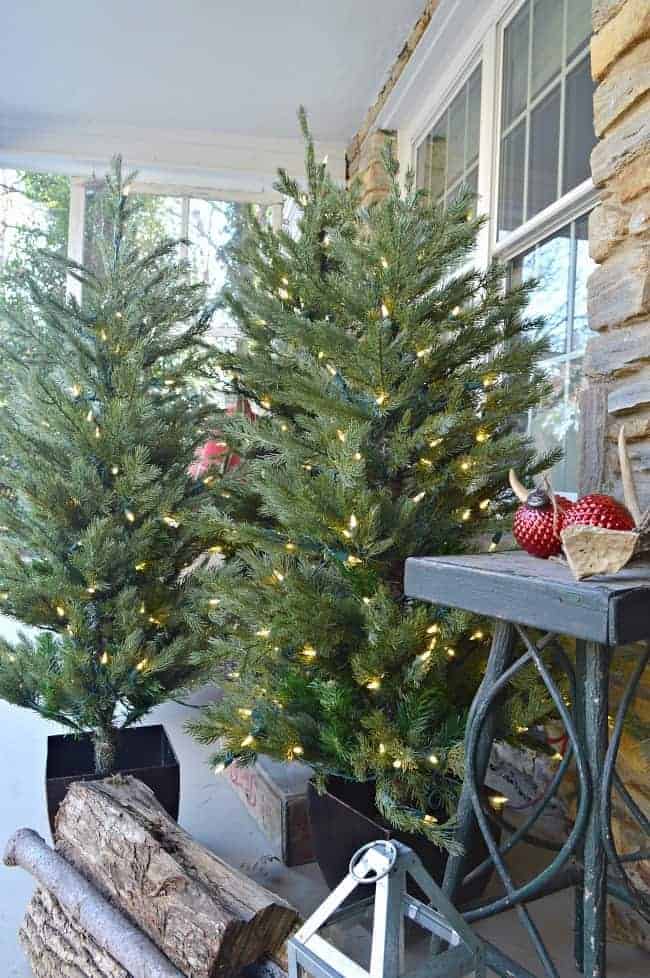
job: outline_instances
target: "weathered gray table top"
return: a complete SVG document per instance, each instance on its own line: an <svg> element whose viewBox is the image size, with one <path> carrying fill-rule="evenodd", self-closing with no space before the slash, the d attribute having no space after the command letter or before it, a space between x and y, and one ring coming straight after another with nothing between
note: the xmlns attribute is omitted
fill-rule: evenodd
<svg viewBox="0 0 650 978"><path fill-rule="evenodd" d="M625 568L614 577L595 577L577 583L568 568L559 562L540 559L518 552L454 557L411 558L406 561L405 592L408 596L489 616L613 646L650 637L650 562L639 562Z"/></svg>

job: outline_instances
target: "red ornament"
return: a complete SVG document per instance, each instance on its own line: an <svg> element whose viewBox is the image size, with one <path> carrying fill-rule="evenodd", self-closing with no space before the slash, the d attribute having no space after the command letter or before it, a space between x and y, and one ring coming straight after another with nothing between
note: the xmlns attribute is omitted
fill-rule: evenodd
<svg viewBox="0 0 650 978"><path fill-rule="evenodd" d="M564 520L564 525L590 525L613 530L629 531L634 529L636 524L628 509L614 498L604 494L595 493L584 496L572 505Z"/></svg>
<svg viewBox="0 0 650 978"><path fill-rule="evenodd" d="M523 503L515 513L513 521L513 534L520 547L532 555L545 558L559 554L562 546L560 534L565 524L566 517L574 504L565 497L555 494L555 506L549 494L542 489L537 488L529 492L517 478L513 470L510 470L510 485L518 499Z"/></svg>
<svg viewBox="0 0 650 978"><path fill-rule="evenodd" d="M191 477L197 479L204 477L210 469L217 465L225 463L224 471L231 471L239 466L241 459L239 455L231 452L226 442L214 439L210 439L195 450L195 460L190 466L188 470ZM256 417L248 402L244 400L242 405L232 405L226 408L226 414L232 416L238 413L242 413L251 420ZM220 432L215 432L216 438L219 438Z"/></svg>

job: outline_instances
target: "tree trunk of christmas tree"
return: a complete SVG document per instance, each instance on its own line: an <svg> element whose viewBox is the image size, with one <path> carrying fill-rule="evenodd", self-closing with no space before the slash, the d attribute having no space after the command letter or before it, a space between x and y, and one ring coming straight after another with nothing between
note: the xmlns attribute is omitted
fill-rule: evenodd
<svg viewBox="0 0 650 978"><path fill-rule="evenodd" d="M114 773L116 769L119 738L119 729L110 723L94 731L93 738L93 743L95 763L95 772L101 776L106 776Z"/></svg>
<svg viewBox="0 0 650 978"><path fill-rule="evenodd" d="M133 778L115 777L106 781L75 783L70 789L57 817L57 850L140 927L181 971L195 978L209 978L236 974L245 966L271 954L281 946L297 921L297 915L287 904L223 862L191 838L172 821L147 787Z"/></svg>

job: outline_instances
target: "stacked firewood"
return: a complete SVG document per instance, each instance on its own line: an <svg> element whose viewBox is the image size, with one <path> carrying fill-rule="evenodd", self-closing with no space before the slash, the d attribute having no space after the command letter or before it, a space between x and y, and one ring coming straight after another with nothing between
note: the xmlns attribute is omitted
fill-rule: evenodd
<svg viewBox="0 0 650 978"><path fill-rule="evenodd" d="M5 864L21 866L37 878L39 886L28 908L19 936L36 978L234 978L239 975L280 977L284 943L299 921L296 912L276 896L231 867L185 833L165 812L148 788L133 778L118 777L102 781L73 784L57 816L55 852L34 832L22 829L11 838L5 854Z"/></svg>

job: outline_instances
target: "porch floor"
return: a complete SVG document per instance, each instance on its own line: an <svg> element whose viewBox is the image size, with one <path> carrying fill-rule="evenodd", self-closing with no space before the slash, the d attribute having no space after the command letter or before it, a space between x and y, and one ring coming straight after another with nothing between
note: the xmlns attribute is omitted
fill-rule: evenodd
<svg viewBox="0 0 650 978"><path fill-rule="evenodd" d="M181 795L180 824L217 854L290 901L306 916L328 893L316 864L288 869L271 856L268 842L239 800L225 777L215 777L207 763L208 751L196 744L182 728L192 712L190 708L168 703L151 715L151 722L163 722L181 762ZM58 730L25 710L14 708L0 701L0 742L2 753L0 768L0 849L15 829L29 825L49 840L44 793L44 775L47 735ZM20 870L7 870L3 865L0 869L0 974L12 978L29 978L31 973L17 940L17 931L33 887L31 879ZM572 894L568 892L535 903L532 913L554 955L561 978L579 978L572 961ZM511 913L481 924L478 931L538 975L539 969L526 937ZM609 978L646 978L650 972L650 956L628 946L609 944ZM540 856L529 849L518 857L518 876ZM194 704L211 698L208 689L193 697ZM13 631L13 623L5 619L0 625L3 634Z"/></svg>

